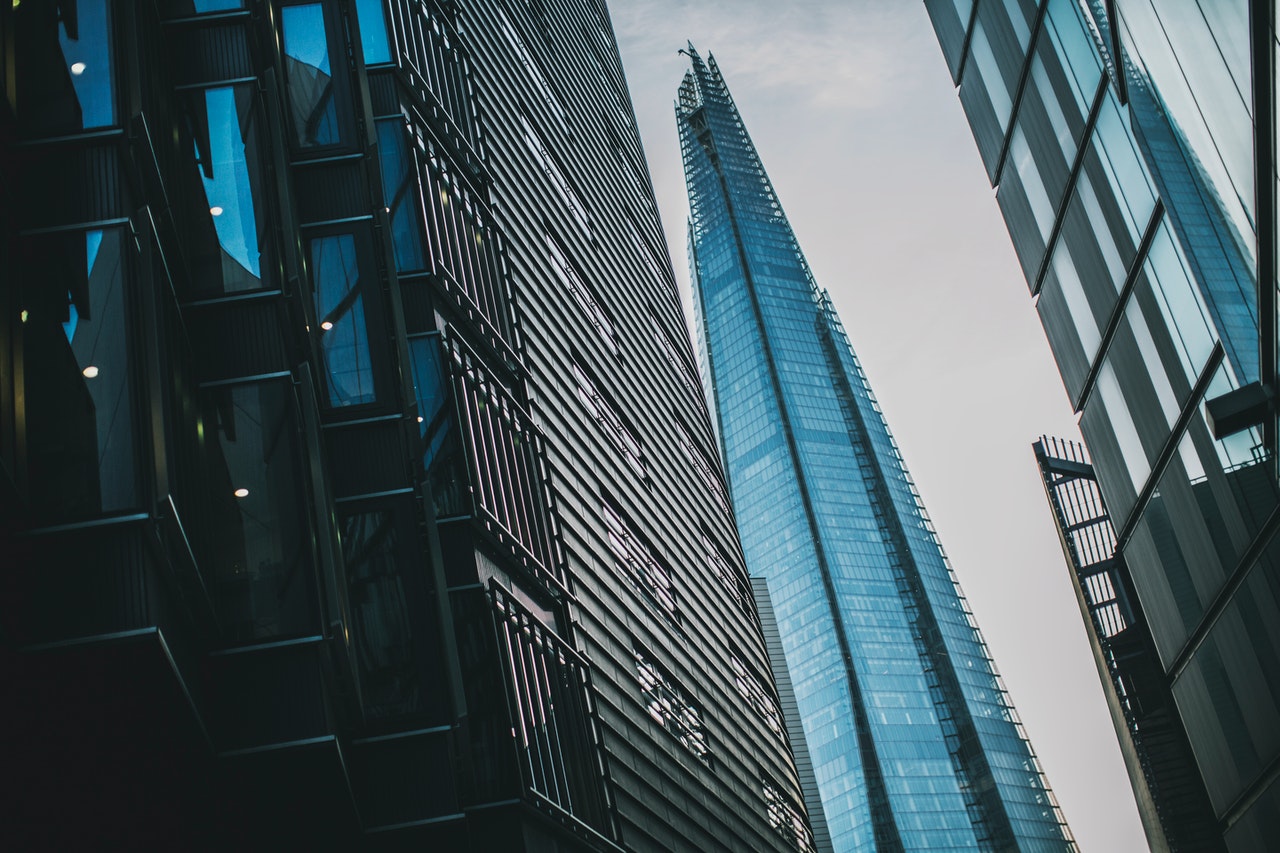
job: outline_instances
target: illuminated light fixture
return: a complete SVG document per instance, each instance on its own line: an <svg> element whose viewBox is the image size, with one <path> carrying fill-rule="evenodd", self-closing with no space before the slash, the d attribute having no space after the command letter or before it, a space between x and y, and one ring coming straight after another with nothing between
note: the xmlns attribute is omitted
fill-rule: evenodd
<svg viewBox="0 0 1280 853"><path fill-rule="evenodd" d="M223 207L217 205L210 207L210 213L214 216L220 216L224 211Z"/></svg>
<svg viewBox="0 0 1280 853"><path fill-rule="evenodd" d="M418 417L417 415L417 422L419 423L423 423L424 421L424 416L419 415Z"/></svg>
<svg viewBox="0 0 1280 853"><path fill-rule="evenodd" d="M330 321L326 321L321 322L321 327L323 331L328 331L332 329L334 324Z"/></svg>
<svg viewBox="0 0 1280 853"><path fill-rule="evenodd" d="M71 74L77 76L83 74L86 69L86 64L83 62L76 62L70 65L70 70Z"/></svg>
<svg viewBox="0 0 1280 853"><path fill-rule="evenodd" d="M21 0L12 0L12 8L15 9L19 8L21 4Z"/></svg>
<svg viewBox="0 0 1280 853"><path fill-rule="evenodd" d="M99 367L92 365L90 365L83 368L82 373L86 378L96 378L99 374Z"/></svg>
<svg viewBox="0 0 1280 853"><path fill-rule="evenodd" d="M28 311L24 308L20 313L20 321L25 324L28 321L29 315Z"/></svg>
<svg viewBox="0 0 1280 853"><path fill-rule="evenodd" d="M441 188L440 195L442 204L447 205L449 202L449 196L447 190Z"/></svg>
<svg viewBox="0 0 1280 853"><path fill-rule="evenodd" d="M249 494L249 489L241 487L237 489L233 493L235 497L240 498L246 498Z"/></svg>

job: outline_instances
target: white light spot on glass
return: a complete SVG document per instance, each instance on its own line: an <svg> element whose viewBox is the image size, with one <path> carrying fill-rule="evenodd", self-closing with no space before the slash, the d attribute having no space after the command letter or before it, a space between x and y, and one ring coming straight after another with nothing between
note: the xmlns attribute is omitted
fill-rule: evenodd
<svg viewBox="0 0 1280 853"><path fill-rule="evenodd" d="M334 324L329 321L323 321L321 325L322 330L328 331L333 329Z"/></svg>
<svg viewBox="0 0 1280 853"><path fill-rule="evenodd" d="M223 207L215 205L215 206L210 207L210 211L211 215L215 216L221 216L224 211Z"/></svg>
<svg viewBox="0 0 1280 853"><path fill-rule="evenodd" d="M75 62L71 64L70 69L71 74L77 76L83 74L86 69L86 64L83 62Z"/></svg>
<svg viewBox="0 0 1280 853"><path fill-rule="evenodd" d="M233 493L235 497L240 498L246 498L249 494L249 490L243 487L236 489Z"/></svg>
<svg viewBox="0 0 1280 853"><path fill-rule="evenodd" d="M99 368L93 365L89 365L82 370L82 374L87 378L96 378L99 374Z"/></svg>

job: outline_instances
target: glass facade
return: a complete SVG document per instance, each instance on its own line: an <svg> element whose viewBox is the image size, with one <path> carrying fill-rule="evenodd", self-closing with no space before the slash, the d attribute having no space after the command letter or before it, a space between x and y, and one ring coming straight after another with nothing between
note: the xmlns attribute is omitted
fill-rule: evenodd
<svg viewBox="0 0 1280 853"><path fill-rule="evenodd" d="M1037 5L1030 62L1008 44L995 57L1020 70L1015 90L990 86L976 20L1025 21L1026 2L977 0L977 15L966 19L948 2L926 3L981 151L1085 439L1096 480L1132 583L1132 606L1149 628L1155 671L1135 696L1178 716L1195 760L1179 770L1196 778L1148 785L1153 796L1140 803L1153 849L1269 850L1280 830L1274 803L1280 762L1280 648L1273 626L1280 623L1280 579L1274 559L1280 497L1276 474L1276 379L1275 4L1239 1L1162 4L1148 0L1047 0ZM1075 155L1047 138L1022 135L1041 103L1085 118ZM1206 791L1213 817L1197 830L1187 828L1165 791L1198 787ZM1002 125L977 106L1011 97L1016 108ZM1190 831L1209 832L1210 841L1185 842ZM1070 167L1065 181L1056 165L1064 152Z"/></svg>
<svg viewBox="0 0 1280 853"><path fill-rule="evenodd" d="M700 349L719 428L720 445L747 563L753 573L766 578L833 850L1072 850L1073 842L934 534L890 433L828 298L816 285L713 59L704 62L690 47L692 67L679 91L677 114L691 209L691 261ZM991 44L1022 45L1029 41L1028 20L990 22ZM1017 78L990 57L989 73L1011 84ZM996 106L1007 117L1012 108L1006 94Z"/></svg>

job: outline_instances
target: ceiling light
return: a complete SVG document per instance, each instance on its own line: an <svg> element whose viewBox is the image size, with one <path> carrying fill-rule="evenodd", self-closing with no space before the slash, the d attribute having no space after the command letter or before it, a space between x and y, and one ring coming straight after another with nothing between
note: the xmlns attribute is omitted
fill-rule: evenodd
<svg viewBox="0 0 1280 853"><path fill-rule="evenodd" d="M419 415L418 417L417 415L417 422L419 423L423 423L424 421L424 416Z"/></svg>
<svg viewBox="0 0 1280 853"><path fill-rule="evenodd" d="M237 489L233 493L235 497L240 498L246 498L249 494L249 489L241 487Z"/></svg>
<svg viewBox="0 0 1280 853"><path fill-rule="evenodd" d="M332 329L334 324L331 322L326 320L321 323L322 330L328 331Z"/></svg>
<svg viewBox="0 0 1280 853"><path fill-rule="evenodd" d="M26 323L28 321L29 315L28 311L24 308L20 313L20 319L22 323Z"/></svg>
<svg viewBox="0 0 1280 853"><path fill-rule="evenodd" d="M86 69L86 64L83 62L76 62L70 65L70 70L71 74L77 76L83 74Z"/></svg>
<svg viewBox="0 0 1280 853"><path fill-rule="evenodd" d="M96 378L99 374L99 368L94 365L90 365L83 368L82 373L86 378Z"/></svg>
<svg viewBox="0 0 1280 853"><path fill-rule="evenodd" d="M214 205L210 207L210 213L214 216L220 216L224 211L223 207Z"/></svg>

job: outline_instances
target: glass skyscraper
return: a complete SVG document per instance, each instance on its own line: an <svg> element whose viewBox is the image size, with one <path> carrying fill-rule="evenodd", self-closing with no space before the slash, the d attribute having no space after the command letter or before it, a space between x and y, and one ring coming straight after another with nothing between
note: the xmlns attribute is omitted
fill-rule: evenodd
<svg viewBox="0 0 1280 853"><path fill-rule="evenodd" d="M1195 761L1180 763L1182 779L1129 762L1150 843L1156 850L1272 851L1280 834L1280 519L1277 484L1277 385L1275 4L1266 0L1181 3L1123 0L925 0L996 196L1084 438L1111 540L1080 569L1092 576L1113 559L1124 567L1132 625L1150 634L1151 677L1124 680L1124 667L1105 667L1140 714L1160 706L1175 716L1167 730L1185 734ZM1184 791L1207 793L1209 819L1182 805ZM1100 648L1115 639L1101 622L1093 627Z"/></svg>
<svg viewBox="0 0 1280 853"><path fill-rule="evenodd" d="M690 250L700 355L748 568L766 580L833 850L1069 850L1075 847L830 300L816 284L713 58L705 61L689 46L692 67L680 87L676 109L691 211Z"/></svg>

